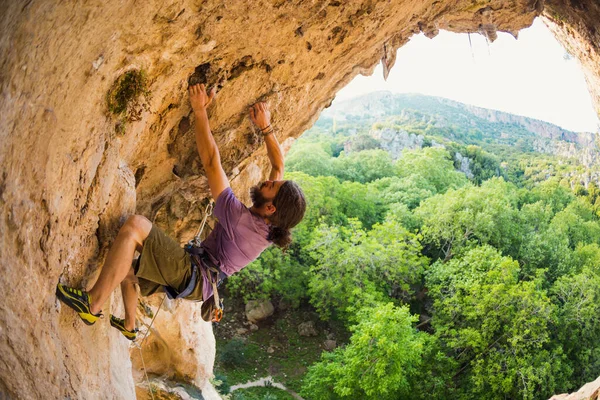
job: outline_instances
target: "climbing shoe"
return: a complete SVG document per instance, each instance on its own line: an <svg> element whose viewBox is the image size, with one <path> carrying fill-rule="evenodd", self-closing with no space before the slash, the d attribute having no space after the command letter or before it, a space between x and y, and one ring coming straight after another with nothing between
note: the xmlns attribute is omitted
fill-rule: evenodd
<svg viewBox="0 0 600 400"><path fill-rule="evenodd" d="M90 310L90 295L85 291L65 286L59 283L57 284L56 295L61 301L76 311L85 324L92 325L102 316L102 313L92 314Z"/></svg>
<svg viewBox="0 0 600 400"><path fill-rule="evenodd" d="M137 337L138 329L136 328L132 331L127 330L124 325L125 321L126 320L116 317L111 314L110 317L110 322L111 326L115 328L121 332L128 340L134 341Z"/></svg>

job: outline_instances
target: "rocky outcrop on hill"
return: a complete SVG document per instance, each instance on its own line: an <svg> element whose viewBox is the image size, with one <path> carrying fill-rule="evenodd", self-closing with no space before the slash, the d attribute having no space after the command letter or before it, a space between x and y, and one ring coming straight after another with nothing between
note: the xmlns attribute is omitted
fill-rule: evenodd
<svg viewBox="0 0 600 400"><path fill-rule="evenodd" d="M379 141L381 148L389 152L393 160L397 160L401 155L402 151L405 149L411 150L423 148L424 136L409 133L404 130L399 130L388 128L384 128L382 129L376 129L371 131L370 134Z"/></svg>
<svg viewBox="0 0 600 400"><path fill-rule="evenodd" d="M474 175L470 168L471 164L471 159L462 155L461 153L457 152L454 157L455 159L455 164L458 164L458 170L465 174L465 176L469 179L473 179Z"/></svg>
<svg viewBox="0 0 600 400"><path fill-rule="evenodd" d="M477 117L482 118L491 122L499 122L509 124L516 124L520 126L542 138L565 141L576 144L581 147L590 147L597 148L597 134L589 132L574 132L563 129L553 124L538 120L526 117L495 110L487 109L465 104L461 104L461 106ZM448 103L450 100L443 99Z"/></svg>
<svg viewBox="0 0 600 400"><path fill-rule="evenodd" d="M592 142L586 146L578 146L576 142L554 141L541 139L534 139L532 142L533 149L538 152L542 153L555 155L567 158L573 158L579 161L580 163L588 168L597 165L600 160L600 148L598 148L595 142Z"/></svg>
<svg viewBox="0 0 600 400"><path fill-rule="evenodd" d="M589 78L598 105L600 92L598 64L598 5L593 1L494 0L483 3L469 1L275 1L263 3L207 0L64 2L17 0L0 2L0 259L2 263L0 322L0 396L12 398L76 398L80 399L133 398L140 370L133 354L134 375L126 342L104 319L92 327L83 326L71 310L62 310L53 293L57 281L87 288L94 281L119 224L131 213L142 213L182 242L192 237L208 195L207 183L197 157L186 91L189 78L219 88L219 96L209 113L225 169L236 192L242 195L267 172L261 137L252 130L246 116L247 106L259 100L270 101L279 138L286 146L311 125L340 89L359 73L370 73L382 57L391 68L395 61L395 49L407 42L413 34L423 32L432 38L440 28L456 32L480 32L493 40L496 29L516 34L542 12L564 19L560 33L581 41L586 51L576 54L589 65ZM148 359L164 360L165 348L176 353L167 365L204 388L211 374L211 336L209 324L196 337L190 332L198 326L190 320L198 305L191 304L171 313L161 334L178 343L148 348ZM119 291L105 306L106 312L120 308ZM162 362L155 362L159 374Z"/></svg>

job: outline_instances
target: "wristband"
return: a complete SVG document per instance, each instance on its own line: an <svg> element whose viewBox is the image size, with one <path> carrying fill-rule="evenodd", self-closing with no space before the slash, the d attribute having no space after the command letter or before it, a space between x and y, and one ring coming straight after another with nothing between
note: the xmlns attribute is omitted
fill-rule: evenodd
<svg viewBox="0 0 600 400"><path fill-rule="evenodd" d="M269 129L270 127L271 129L271 125L270 124L268 125L267 126L263 128L258 128L262 131L260 132L263 132Z"/></svg>
<svg viewBox="0 0 600 400"><path fill-rule="evenodd" d="M265 137L273 133L275 131L272 128L271 129L266 131L265 133L265 131L261 131L263 136L264 137Z"/></svg>

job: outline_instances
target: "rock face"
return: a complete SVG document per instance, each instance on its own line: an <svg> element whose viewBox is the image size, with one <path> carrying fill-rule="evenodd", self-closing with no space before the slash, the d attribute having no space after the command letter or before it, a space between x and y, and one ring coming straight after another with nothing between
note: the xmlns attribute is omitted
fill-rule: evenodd
<svg viewBox="0 0 600 400"><path fill-rule="evenodd" d="M0 2L0 246L2 303L0 307L0 395L15 398L134 398L139 372L135 355L133 376L127 345L109 326L107 319L86 328L71 310L62 310L53 293L57 281L88 288L95 280L117 228L131 213L142 213L182 242L193 235L209 192L196 152L186 92L188 78L219 87L219 97L209 112L216 140L221 150L222 162L236 192L245 200L248 187L265 176L267 162L261 139L251 128L246 117L247 107L258 100L270 101L280 140L286 147L313 122L343 86L359 73L369 74L384 54L390 67L395 63L395 49L407 42L413 34L423 32L432 38L440 28L456 32L480 32L493 40L497 29L515 34L542 13L555 23L555 31L587 68L587 76L596 104L600 104L599 7L595 1L494 0L481 4L468 0L448 1L273 1L268 3L182 0L137 2L129 0L72 3L37 0L17 0ZM202 344L213 340L209 325L196 337L189 332L198 327L183 315L195 315L195 303L165 314L165 333L176 345L155 346L156 358L162 360L165 347L177 353L167 364L201 386L211 375L213 349ZM108 106L107 96L118 80L134 72L144 75L143 98L129 97L125 114L114 115L118 107ZM105 307L105 313L121 308L118 290Z"/></svg>
<svg viewBox="0 0 600 400"><path fill-rule="evenodd" d="M382 148L390 153L392 159L396 160L400 157L403 150L406 149L411 150L423 148L424 136L409 133L405 131L388 128L381 129L373 130L370 134L379 141Z"/></svg>
<svg viewBox="0 0 600 400"><path fill-rule="evenodd" d="M500 111L482 108L466 104L462 104L459 106L464 108L476 116L492 122L500 122L510 124L517 124L529 131L535 133L541 137L556 140L562 140L575 143L582 146L594 145L596 134L592 133L578 132L574 132L563 129L556 125L546 122ZM458 103L445 99L441 99L440 101L447 104L456 104Z"/></svg>
<svg viewBox="0 0 600 400"><path fill-rule="evenodd" d="M600 377L594 381L586 384L576 392L569 394L564 394L556 395L550 398L550 400L598 400L600 397Z"/></svg>
<svg viewBox="0 0 600 400"><path fill-rule="evenodd" d="M469 158L461 155L458 151L455 155L455 161L458 162L459 168L458 168L468 179L472 179L474 175L473 174L470 168L470 164L471 162Z"/></svg>
<svg viewBox="0 0 600 400"><path fill-rule="evenodd" d="M149 376L157 376L180 380L191 383L198 387L202 387L207 384L206 377L211 375L215 354L215 339L212 333L211 324L202 320L200 309L196 303L181 300L171 301L167 299L162 302L162 294L153 296L149 300L153 314L142 318L138 313L138 319L144 322L140 336L141 353L137 348L132 348L131 357L135 373L134 377L136 382L145 382L145 377L143 371L144 366ZM155 314L155 319L145 341L142 342L147 329ZM157 307L162 303L162 307Z"/></svg>

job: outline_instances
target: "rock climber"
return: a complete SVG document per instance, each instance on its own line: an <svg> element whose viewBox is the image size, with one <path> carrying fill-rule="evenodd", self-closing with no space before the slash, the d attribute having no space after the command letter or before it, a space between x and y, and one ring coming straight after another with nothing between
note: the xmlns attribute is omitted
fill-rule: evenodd
<svg viewBox="0 0 600 400"><path fill-rule="evenodd" d="M301 221L305 212L306 204L303 192L295 182L283 179L284 169L284 156L270 121L271 115L267 103L259 102L249 108L249 117L263 135L271 168L269 179L251 188L252 207L248 208L235 196L221 164L220 154L209 125L207 109L215 97L215 89L207 93L205 85L191 85L188 90L195 121L195 135L197 147L207 178L212 197L215 201L214 214L218 219L214 229L201 245L203 252L200 262L183 249L180 244L171 238L144 216L136 215L130 216L120 230L110 249L98 279L89 291L72 288L58 283L56 291L57 297L77 312L85 324L92 325L102 316L101 309L113 290L120 284L124 303L125 319L110 315L110 323L128 339L134 340L138 334L135 325L135 312L137 304L137 291L134 285L139 284L141 296L146 296L163 291L186 299L206 302L214 292L210 280L209 267L217 268L221 274L228 276L242 269L261 254L271 243L285 249L291 242L291 229ZM131 266L136 250L141 254Z"/></svg>

